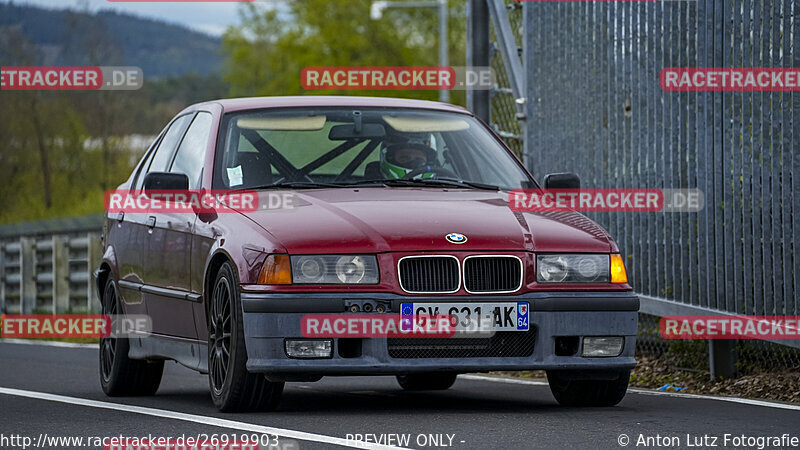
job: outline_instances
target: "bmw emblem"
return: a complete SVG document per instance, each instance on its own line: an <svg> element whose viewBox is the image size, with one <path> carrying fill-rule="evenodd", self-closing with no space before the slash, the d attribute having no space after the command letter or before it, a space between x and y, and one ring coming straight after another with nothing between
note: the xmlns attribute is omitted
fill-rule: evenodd
<svg viewBox="0 0 800 450"><path fill-rule="evenodd" d="M458 233L450 233L445 237L448 242L455 244L462 244L467 242L467 238L465 235Z"/></svg>

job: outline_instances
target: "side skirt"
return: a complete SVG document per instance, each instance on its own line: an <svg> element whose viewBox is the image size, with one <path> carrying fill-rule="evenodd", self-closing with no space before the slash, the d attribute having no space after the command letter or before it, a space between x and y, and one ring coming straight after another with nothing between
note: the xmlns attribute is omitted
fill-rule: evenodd
<svg viewBox="0 0 800 450"><path fill-rule="evenodd" d="M207 342L195 340L155 334L148 334L129 338L130 343L129 358L134 359L142 359L149 360L158 359L173 360L186 367L204 374L208 372L208 353Z"/></svg>

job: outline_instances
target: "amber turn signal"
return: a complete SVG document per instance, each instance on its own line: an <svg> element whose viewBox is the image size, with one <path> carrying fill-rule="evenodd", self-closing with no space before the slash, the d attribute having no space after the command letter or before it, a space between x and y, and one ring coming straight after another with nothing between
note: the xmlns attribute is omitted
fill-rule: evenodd
<svg viewBox="0 0 800 450"><path fill-rule="evenodd" d="M627 283L627 276L626 271L622 257L620 254L611 254L610 257L611 283Z"/></svg>
<svg viewBox="0 0 800 450"><path fill-rule="evenodd" d="M258 280L258 284L269 285L286 285L292 283L291 269L291 265L289 256L284 254L272 254L267 257L262 267Z"/></svg>

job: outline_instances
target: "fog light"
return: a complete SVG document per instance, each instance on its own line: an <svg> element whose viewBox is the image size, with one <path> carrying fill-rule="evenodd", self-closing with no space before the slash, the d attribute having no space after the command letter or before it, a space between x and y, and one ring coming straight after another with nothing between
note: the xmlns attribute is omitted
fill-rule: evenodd
<svg viewBox="0 0 800 450"><path fill-rule="evenodd" d="M295 340L287 339L285 342L285 351L288 356L294 358L330 358L332 355L332 340Z"/></svg>
<svg viewBox="0 0 800 450"><path fill-rule="evenodd" d="M619 356L622 351L624 343L624 337L584 337L583 342L583 346L582 357L612 357Z"/></svg>

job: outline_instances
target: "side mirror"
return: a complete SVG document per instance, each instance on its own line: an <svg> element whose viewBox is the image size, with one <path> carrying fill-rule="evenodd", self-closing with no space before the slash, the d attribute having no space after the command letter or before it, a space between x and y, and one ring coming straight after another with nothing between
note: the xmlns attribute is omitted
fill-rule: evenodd
<svg viewBox="0 0 800 450"><path fill-rule="evenodd" d="M189 190L189 180L187 175L180 173L158 172L150 172L145 177L143 187L146 194L148 191L167 190Z"/></svg>
<svg viewBox="0 0 800 450"><path fill-rule="evenodd" d="M581 187L580 178L575 173L555 173L546 175L544 181L545 189L580 189Z"/></svg>

